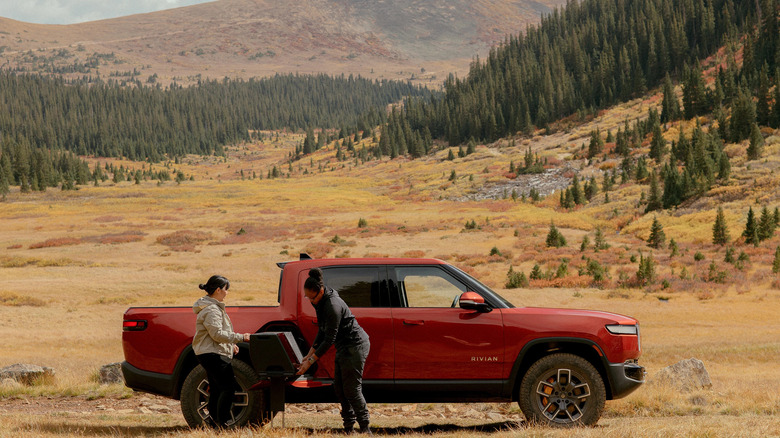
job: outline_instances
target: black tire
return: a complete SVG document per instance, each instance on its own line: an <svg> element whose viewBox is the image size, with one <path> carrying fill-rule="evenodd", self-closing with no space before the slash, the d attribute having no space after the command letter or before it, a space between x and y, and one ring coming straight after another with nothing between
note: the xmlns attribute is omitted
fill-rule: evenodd
<svg viewBox="0 0 780 438"><path fill-rule="evenodd" d="M581 425L595 425L602 414L606 398L606 392L602 377L592 364L580 357L572 354L559 353L543 357L531 366L523 378L518 395L518 404L529 423L565 427Z"/></svg>
<svg viewBox="0 0 780 438"><path fill-rule="evenodd" d="M271 419L270 413L266 411L267 402L266 391L248 391L259 379L253 368L241 360L233 359L232 365L238 385L231 413L234 418L228 422L228 427L241 427L250 424L264 424ZM182 413L188 425L193 428L201 426L206 419L210 419L207 407L209 394L207 376L205 370L201 365L197 365L188 375L183 384L180 397Z"/></svg>

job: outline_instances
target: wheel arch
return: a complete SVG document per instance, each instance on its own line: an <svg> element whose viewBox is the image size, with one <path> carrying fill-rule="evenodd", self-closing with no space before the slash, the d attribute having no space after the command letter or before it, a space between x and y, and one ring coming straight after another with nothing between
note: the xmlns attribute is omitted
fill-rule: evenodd
<svg viewBox="0 0 780 438"><path fill-rule="evenodd" d="M601 377L605 387L607 400L612 400L612 392L611 383L607 372L605 363L606 359L603 351L597 343L586 339L561 337L559 338L544 338L536 339L526 344L516 358L508 385L509 395L513 401L517 401L520 387L523 377L531 366L540 359L546 356L557 353L568 353L581 357L589 362L598 372Z"/></svg>

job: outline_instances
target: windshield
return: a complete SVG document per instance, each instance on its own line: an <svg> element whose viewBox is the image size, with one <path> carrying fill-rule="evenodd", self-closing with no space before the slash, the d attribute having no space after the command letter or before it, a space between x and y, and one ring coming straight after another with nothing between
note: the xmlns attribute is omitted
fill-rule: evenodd
<svg viewBox="0 0 780 438"><path fill-rule="evenodd" d="M499 302L508 308L514 308L515 306L510 302L503 297L496 293L479 281L458 268L452 265L447 266L456 271L461 275L469 279L473 282L476 287L480 289L479 291L474 291L480 293L484 296L488 296L495 300Z"/></svg>

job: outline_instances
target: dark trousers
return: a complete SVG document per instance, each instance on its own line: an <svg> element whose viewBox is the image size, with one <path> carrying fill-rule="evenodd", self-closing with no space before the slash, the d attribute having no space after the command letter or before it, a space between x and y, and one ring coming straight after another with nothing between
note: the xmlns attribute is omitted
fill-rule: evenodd
<svg viewBox="0 0 780 438"><path fill-rule="evenodd" d="M209 391L208 410L211 417L216 426L225 427L227 422L232 419L231 408L235 394L236 383L230 358L214 353L208 353L195 356L206 371L207 377L209 384Z"/></svg>
<svg viewBox="0 0 780 438"><path fill-rule="evenodd" d="M345 428L351 428L356 421L362 427L367 427L369 423L369 415L366 403L362 393L362 383L363 371L370 347L369 339L364 339L358 343L337 350L335 359L334 386L335 393L341 405L341 414Z"/></svg>

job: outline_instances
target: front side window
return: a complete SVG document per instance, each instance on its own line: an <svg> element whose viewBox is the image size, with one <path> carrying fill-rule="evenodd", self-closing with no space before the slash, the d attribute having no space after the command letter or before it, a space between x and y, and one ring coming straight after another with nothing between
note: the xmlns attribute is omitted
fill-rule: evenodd
<svg viewBox="0 0 780 438"><path fill-rule="evenodd" d="M386 294L381 293L380 271L380 267L332 267L328 268L323 268L323 280L326 285L336 290L340 296L349 307L389 307L389 303L387 303Z"/></svg>
<svg viewBox="0 0 780 438"><path fill-rule="evenodd" d="M395 268L396 279L402 295L406 299L405 307L454 307L460 294L466 291L466 286L446 272L436 267L420 266L411 266L409 267L399 267Z"/></svg>

